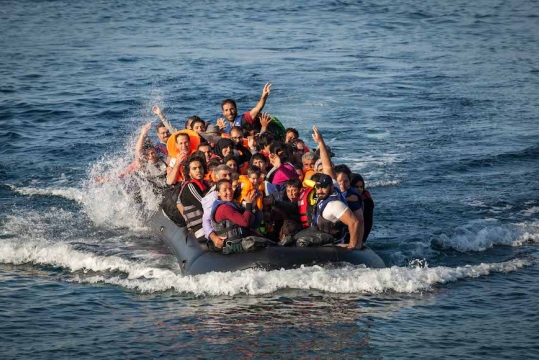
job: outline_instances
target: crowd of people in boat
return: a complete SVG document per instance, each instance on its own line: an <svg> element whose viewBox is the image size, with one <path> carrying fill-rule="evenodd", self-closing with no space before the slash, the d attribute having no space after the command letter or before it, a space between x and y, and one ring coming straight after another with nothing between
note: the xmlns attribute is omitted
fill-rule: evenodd
<svg viewBox="0 0 539 360"><path fill-rule="evenodd" d="M196 116L188 117L183 130L175 128L156 104L151 111L161 119L155 128L158 141L153 143L149 137L152 122L143 126L136 145L135 162L125 171L135 173L163 192L163 212L179 226L185 226L200 241L206 242L211 250L229 253L245 251L259 244L277 244L283 246L315 246L332 244L352 249L362 249L372 228L374 203L361 175L352 172L346 164L335 165L331 159L334 155L318 129L314 126L312 137L317 145L317 149L309 149L296 129L284 127L276 117L262 111L270 94L271 83L264 86L259 102L249 111L238 115L236 101L226 98L221 104L223 117L211 124Z"/></svg>

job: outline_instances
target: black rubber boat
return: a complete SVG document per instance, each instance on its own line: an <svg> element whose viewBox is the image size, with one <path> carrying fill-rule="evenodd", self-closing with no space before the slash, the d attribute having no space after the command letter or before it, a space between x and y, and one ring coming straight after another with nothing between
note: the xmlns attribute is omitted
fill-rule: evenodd
<svg viewBox="0 0 539 360"><path fill-rule="evenodd" d="M299 248L295 247L267 247L248 252L226 255L214 252L208 250L205 244L199 243L193 235L185 228L180 228L165 215L162 211L158 211L150 218L149 223L153 231L159 235L177 258L184 274L191 275L203 274L214 271L221 272L242 270L252 268L257 268L267 270L296 268L302 265L310 266L315 264L322 265L330 263L347 262L356 265L364 265L370 268L386 268L383 260L373 251L369 248L351 251L343 248L327 246Z"/></svg>

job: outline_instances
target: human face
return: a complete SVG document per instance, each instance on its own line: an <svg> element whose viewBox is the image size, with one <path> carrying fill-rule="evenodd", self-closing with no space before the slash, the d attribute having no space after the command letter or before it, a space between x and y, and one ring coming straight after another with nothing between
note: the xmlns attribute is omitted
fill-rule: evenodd
<svg viewBox="0 0 539 360"><path fill-rule="evenodd" d="M232 130L230 134L230 139L236 144L237 144L243 141L243 137L242 133L236 130Z"/></svg>
<svg viewBox="0 0 539 360"><path fill-rule="evenodd" d="M238 170L238 166L235 160L230 160L225 164L230 167L230 168L233 173L236 172L237 174Z"/></svg>
<svg viewBox="0 0 539 360"><path fill-rule="evenodd" d="M176 141L177 149L180 153L183 152L189 152L190 148L190 144L189 137L187 136L180 135L176 137Z"/></svg>
<svg viewBox="0 0 539 360"><path fill-rule="evenodd" d="M264 160L257 159L253 161L253 165L256 166L261 169L262 172L265 172L267 166Z"/></svg>
<svg viewBox="0 0 539 360"><path fill-rule="evenodd" d="M223 116L228 120L232 122L233 121L234 121L237 115L237 111L235 107L232 103L225 103L222 108L223 112Z"/></svg>
<svg viewBox="0 0 539 360"><path fill-rule="evenodd" d="M232 147L230 146L226 146L228 147L224 147L221 151L224 158L225 157L231 153L232 149Z"/></svg>
<svg viewBox="0 0 539 360"><path fill-rule="evenodd" d="M253 186L257 186L258 182L258 175L255 173L251 173L253 174L248 175L248 178L253 185Z"/></svg>
<svg viewBox="0 0 539 360"><path fill-rule="evenodd" d="M285 139L285 143L289 143L296 139L295 134L292 132L287 132L286 135Z"/></svg>
<svg viewBox="0 0 539 360"><path fill-rule="evenodd" d="M230 183L222 183L219 190L217 194L220 200L225 201L232 201L234 192Z"/></svg>
<svg viewBox="0 0 539 360"><path fill-rule="evenodd" d="M196 132L197 133L201 133L205 132L205 124L199 121L197 121L193 126L192 130Z"/></svg>
<svg viewBox="0 0 539 360"><path fill-rule="evenodd" d="M204 153L206 162L209 162L213 153L210 145L204 145L199 147L199 151L203 152Z"/></svg>
<svg viewBox="0 0 539 360"><path fill-rule="evenodd" d="M203 166L200 161L194 161L189 164L189 175L191 179L196 180L202 180L204 176L204 170Z"/></svg>
<svg viewBox="0 0 539 360"><path fill-rule="evenodd" d="M339 185L341 191L346 191L350 186L350 182L348 176L344 173L339 173L336 179Z"/></svg>
<svg viewBox="0 0 539 360"><path fill-rule="evenodd" d="M364 182L362 181L357 181L355 185L354 186L354 187L361 195L364 191Z"/></svg>
<svg viewBox="0 0 539 360"><path fill-rule="evenodd" d="M155 164L156 163L158 159L158 155L156 150L153 148L151 149L146 150L144 155L145 155L146 160L153 164Z"/></svg>
<svg viewBox="0 0 539 360"><path fill-rule="evenodd" d="M233 191L234 192L235 192L239 185L239 182L237 180L233 180L232 182L232 186L231 187Z"/></svg>
<svg viewBox="0 0 539 360"><path fill-rule="evenodd" d="M316 173L322 173L323 169L323 166L321 162L316 169L315 168Z"/></svg>
<svg viewBox="0 0 539 360"><path fill-rule="evenodd" d="M315 186L316 194L320 200L324 200L328 198L331 194L331 192L333 185L328 185L330 186L324 187Z"/></svg>
<svg viewBox="0 0 539 360"><path fill-rule="evenodd" d="M166 143L169 137L170 137L170 132L165 128L167 127L159 127L157 130L157 135L161 143Z"/></svg>
<svg viewBox="0 0 539 360"><path fill-rule="evenodd" d="M227 170L222 170L218 172L217 172L216 176L217 180L227 179L230 180L231 178L231 172Z"/></svg>
<svg viewBox="0 0 539 360"><path fill-rule="evenodd" d="M293 186L287 186L286 188L286 192L287 196L291 202L295 202L298 200L300 191L297 187Z"/></svg>
<svg viewBox="0 0 539 360"><path fill-rule="evenodd" d="M306 169L314 169L314 166L316 162L314 159L304 159L306 160L302 160L303 166Z"/></svg>

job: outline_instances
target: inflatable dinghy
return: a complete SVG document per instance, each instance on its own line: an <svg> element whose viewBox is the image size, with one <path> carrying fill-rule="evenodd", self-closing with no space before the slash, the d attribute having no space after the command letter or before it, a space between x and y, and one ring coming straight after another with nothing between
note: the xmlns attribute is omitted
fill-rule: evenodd
<svg viewBox="0 0 539 360"><path fill-rule="evenodd" d="M385 264L381 258L369 248L351 251L343 248L331 246L305 247L280 247L276 246L260 248L247 252L226 255L208 250L206 244L200 242L184 227L179 227L166 216L162 211L158 211L150 218L149 223L153 231L159 235L177 258L183 273L187 275L198 275L214 271L219 272L234 271L255 268L267 270L283 269L291 269L303 265L307 266L346 262L356 265L364 265L370 268L384 268Z"/></svg>

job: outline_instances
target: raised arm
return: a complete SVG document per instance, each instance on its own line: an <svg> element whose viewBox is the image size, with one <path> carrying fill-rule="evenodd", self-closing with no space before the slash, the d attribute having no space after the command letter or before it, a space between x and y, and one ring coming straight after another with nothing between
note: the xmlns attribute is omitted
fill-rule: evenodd
<svg viewBox="0 0 539 360"><path fill-rule="evenodd" d="M328 175L334 179L336 178L331 164L331 160L321 133L319 131L316 126L313 126L313 132L312 136L314 141L318 144L318 147L320 151L320 158L322 161L323 173Z"/></svg>
<svg viewBox="0 0 539 360"><path fill-rule="evenodd" d="M172 134L178 131L165 117L162 113L162 112L158 105L154 105L152 108L152 112L158 116L165 126L170 133Z"/></svg>
<svg viewBox="0 0 539 360"><path fill-rule="evenodd" d="M265 105L266 101L270 94L270 89L272 85L271 83L266 83L263 89L263 91L260 99L254 108L250 111L250 115L253 120L255 119L257 115L261 112Z"/></svg>
<svg viewBox="0 0 539 360"><path fill-rule="evenodd" d="M135 162L138 166L140 160L140 156L142 152L142 150L147 134L151 128L152 124L151 122L146 124L141 128L141 132L136 144L135 153Z"/></svg>

